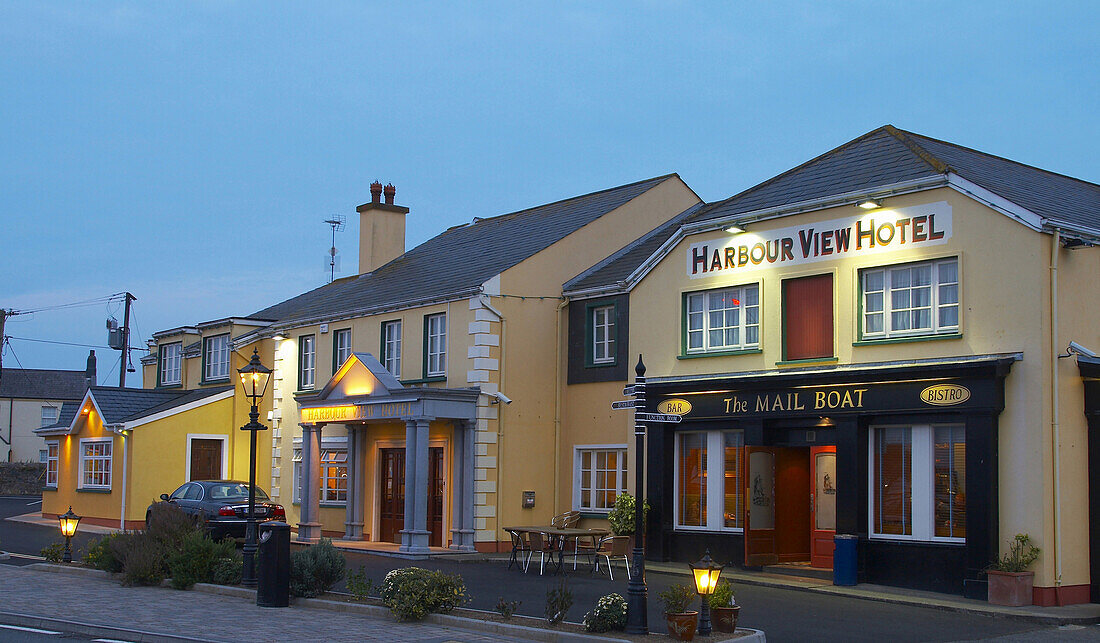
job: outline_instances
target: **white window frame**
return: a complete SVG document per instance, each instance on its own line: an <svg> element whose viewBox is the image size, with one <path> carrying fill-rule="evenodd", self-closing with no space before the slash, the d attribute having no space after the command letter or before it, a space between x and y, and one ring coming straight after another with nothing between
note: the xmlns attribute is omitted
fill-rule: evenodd
<svg viewBox="0 0 1100 643"><path fill-rule="evenodd" d="M966 538L935 536L935 428L940 427L966 427L958 422L936 424L888 424L871 426L868 432L868 493L867 512L869 538L876 540L910 541L965 544ZM912 534L883 534L875 532L876 489L874 480L875 438L878 430L892 428L910 429L911 451L911 508Z"/></svg>
<svg viewBox="0 0 1100 643"><path fill-rule="evenodd" d="M962 312L961 275L957 256L926 261L878 266L861 269L858 274L860 313L859 318L860 338L869 340L940 335L960 333ZM930 294L928 307L931 326L924 328L893 330L892 292L897 289L892 288L893 270L917 268L925 266L931 267ZM882 272L883 286L882 291L868 291L866 287L867 276L878 272ZM951 307L956 308L956 323L952 325L940 325L940 309ZM954 264L956 282L940 282L941 267L947 264ZM882 315L882 331L868 331L867 323L869 315ZM868 295L882 292L882 310L870 310L868 304ZM941 303L941 290L953 286L955 289L955 302ZM913 310L911 298L910 307L904 310Z"/></svg>
<svg viewBox="0 0 1100 643"><path fill-rule="evenodd" d="M334 335L334 346L335 364L334 369L338 369L347 359L352 353L352 328L335 330ZM342 340L346 337L346 345Z"/></svg>
<svg viewBox="0 0 1100 643"><path fill-rule="evenodd" d="M724 523L725 505L725 482L724 434L729 433L742 433L742 449L744 449L743 429L722 429L720 430L708 430L676 432L674 440L673 497L673 527L675 531L719 532L728 533L744 533L744 527L727 527ZM680 509L680 498L679 489L680 471L681 435L706 435L707 504L707 525L679 525ZM743 476L747 467L747 458L742 457ZM738 483L744 488L744 481L742 477Z"/></svg>
<svg viewBox="0 0 1100 643"><path fill-rule="evenodd" d="M306 390L314 388L316 380L316 335L312 334L299 336L298 365L298 386L299 390ZM307 343L309 349L307 352Z"/></svg>
<svg viewBox="0 0 1100 643"><path fill-rule="evenodd" d="M342 447L325 447L321 449L319 488L319 495L320 503L327 505L346 505L348 489L348 452L346 446ZM328 498L328 481L334 477L327 475L327 470L333 468L338 469L335 478L339 478L339 470L343 468L344 476L343 500L337 497ZM334 460L326 463L325 459L326 453L336 456L343 455L343 461ZM339 495L340 489L336 489L334 495Z"/></svg>
<svg viewBox="0 0 1100 643"><path fill-rule="evenodd" d="M204 372L204 382L223 380L229 379L230 352L229 347L229 334L223 334L203 338Z"/></svg>
<svg viewBox="0 0 1100 643"><path fill-rule="evenodd" d="M302 437L295 437L292 443L292 504L301 504L301 479L302 457ZM321 451L342 451L347 453L347 437L326 438L322 437ZM323 488L319 488L319 501L325 504L346 504L346 501L323 501ZM318 481L323 483L323 471ZM437 446L434 442L429 446ZM378 448L377 442L374 448ZM325 465L321 464L322 470Z"/></svg>
<svg viewBox="0 0 1100 643"><path fill-rule="evenodd" d="M59 462L59 457L60 443L56 440L46 441L46 478L45 487L56 489L58 486ZM51 468L52 470L52 481L51 478ZM52 456L49 454L52 450Z"/></svg>
<svg viewBox="0 0 1100 643"><path fill-rule="evenodd" d="M591 310L591 349L592 363L597 365L614 364L616 359L615 346L615 304L595 306ZM599 339L599 332L602 328L603 332L603 339Z"/></svg>
<svg viewBox="0 0 1100 643"><path fill-rule="evenodd" d="M160 385L177 385L182 383L182 342L175 342L162 345L159 349L160 355L160 362L159 366L160 376Z"/></svg>
<svg viewBox="0 0 1100 643"><path fill-rule="evenodd" d="M99 438L82 438L79 442L79 483L77 489L97 489L110 490L113 476L113 437L101 437ZM101 461L106 463L104 472L107 480L105 484L90 483L86 481L86 465L96 461ZM109 452L103 456L86 456L85 447L94 444L106 444Z"/></svg>
<svg viewBox="0 0 1100 643"><path fill-rule="evenodd" d="M589 488L592 493L596 492L595 480L595 458L597 452L616 452L620 463L616 471L617 496L628 492L628 484L630 468L628 457L628 444L587 444L574 446L573 509L579 511L598 513L609 513L613 507L602 508L582 505L583 477L582 465L584 452L592 453L593 463Z"/></svg>
<svg viewBox="0 0 1100 643"><path fill-rule="evenodd" d="M427 329L425 350L426 354L426 369L425 376L430 377L446 376L447 330L447 313L439 313L426 316L425 323Z"/></svg>
<svg viewBox="0 0 1100 643"><path fill-rule="evenodd" d="M221 479L228 479L228 436L221 434L197 434L189 433L186 437L185 482L193 481L191 467L192 441L196 439L217 440L221 441L221 471L220 475Z"/></svg>
<svg viewBox="0 0 1100 643"><path fill-rule="evenodd" d="M382 322L383 365L395 378L400 379L401 375L402 322L401 319Z"/></svg>
<svg viewBox="0 0 1100 643"><path fill-rule="evenodd" d="M41 414L40 419L42 428L56 423L60 416L60 407L50 404L46 404L41 406ZM50 417L46 417L47 411L50 413Z"/></svg>
<svg viewBox="0 0 1100 643"><path fill-rule="evenodd" d="M756 282L722 288L684 293L683 309L684 321L684 354L700 354L759 349L761 342L761 314L760 283ZM712 346L710 341L711 325L710 295L724 292L728 293L739 302L737 324L739 343L735 345L724 345ZM702 333L702 346L691 348L692 333ZM702 311L692 312L692 300L696 298L700 298L702 303ZM756 328L756 342L746 342L748 328ZM756 294L756 305L747 305L747 295L750 290L754 290ZM756 322L749 324L747 320L749 309L756 309ZM701 327L692 327L693 315L701 315Z"/></svg>

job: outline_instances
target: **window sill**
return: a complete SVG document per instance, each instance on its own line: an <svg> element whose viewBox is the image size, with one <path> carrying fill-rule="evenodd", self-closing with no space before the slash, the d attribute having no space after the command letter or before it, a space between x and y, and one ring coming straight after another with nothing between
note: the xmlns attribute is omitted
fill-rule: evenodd
<svg viewBox="0 0 1100 643"><path fill-rule="evenodd" d="M696 526L673 526L673 532L690 533L732 534L743 534L744 530L743 528L729 528L713 529L708 527Z"/></svg>
<svg viewBox="0 0 1100 643"><path fill-rule="evenodd" d="M962 333L953 333L951 334L938 334L885 338L865 339L856 341L851 344L854 346L868 346L931 341L940 340L954 340L963 338Z"/></svg>
<svg viewBox="0 0 1100 643"><path fill-rule="evenodd" d="M322 508L346 508L346 502L342 501L329 501L327 502L323 501L318 504Z"/></svg>
<svg viewBox="0 0 1100 643"><path fill-rule="evenodd" d="M839 361L837 357L829 357L827 358L811 358L779 361L774 363L778 367L786 367L807 366L818 365L837 364Z"/></svg>
<svg viewBox="0 0 1100 643"><path fill-rule="evenodd" d="M182 388L182 383L180 382L172 383L158 384L156 388L159 389L165 389Z"/></svg>
<svg viewBox="0 0 1100 643"><path fill-rule="evenodd" d="M77 488L74 490L78 493L92 493L109 494L113 491L109 488Z"/></svg>
<svg viewBox="0 0 1100 643"><path fill-rule="evenodd" d="M581 518L586 518L607 519L610 512L610 510L603 510L585 509L574 509L579 512Z"/></svg>
<svg viewBox="0 0 1100 643"><path fill-rule="evenodd" d="M413 385L429 383L443 382L447 379L445 375L440 376L432 376L411 380L400 380L402 385Z"/></svg>
<svg viewBox="0 0 1100 643"><path fill-rule="evenodd" d="M600 362L586 362L584 366L587 369L592 369L613 367L617 365L617 360L610 360L612 361Z"/></svg>
<svg viewBox="0 0 1100 643"><path fill-rule="evenodd" d="M951 539L920 539L908 536L897 536L891 535L871 534L868 538L869 541L881 543L899 543L930 546L962 546L966 544L966 540L957 538Z"/></svg>
<svg viewBox="0 0 1100 643"><path fill-rule="evenodd" d="M199 382L199 385L220 384L225 384L231 382L231 377L227 376L223 378L211 379L204 379Z"/></svg>
<svg viewBox="0 0 1100 643"><path fill-rule="evenodd" d="M713 357L732 356L754 354L759 354L763 352L762 349L748 349L721 351L714 351L695 353L683 353L677 356L678 360L691 359Z"/></svg>
<svg viewBox="0 0 1100 643"><path fill-rule="evenodd" d="M59 489L55 486L46 486L42 488L42 491L48 491L55 492Z"/></svg>

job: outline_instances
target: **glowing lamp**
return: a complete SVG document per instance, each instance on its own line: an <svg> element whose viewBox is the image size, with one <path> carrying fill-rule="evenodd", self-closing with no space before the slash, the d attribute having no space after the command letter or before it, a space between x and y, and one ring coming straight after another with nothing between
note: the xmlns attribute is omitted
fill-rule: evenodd
<svg viewBox="0 0 1100 643"><path fill-rule="evenodd" d="M726 227L725 231L732 234L739 234L745 232L745 230L739 226L733 225L734 226Z"/></svg>
<svg viewBox="0 0 1100 643"><path fill-rule="evenodd" d="M882 207L881 202L875 199L868 198L863 200L858 203L858 207L865 210L871 210L876 209Z"/></svg>
<svg viewBox="0 0 1100 643"><path fill-rule="evenodd" d="M257 405L257 401L264 396L272 371L261 363L258 353L258 349L255 349L248 365L238 370L245 395L251 399L253 406Z"/></svg>
<svg viewBox="0 0 1100 643"><path fill-rule="evenodd" d="M697 592L701 598L701 617L698 631L700 635L708 635L712 632L708 596L714 592L723 566L718 564L710 557L708 548L705 553L703 558L693 564L689 564L693 575Z"/></svg>
<svg viewBox="0 0 1100 643"><path fill-rule="evenodd" d="M72 562L71 545L71 538L76 533L81 517L75 514L70 504L68 511L58 517L60 527L62 534L66 539L65 549L62 558L62 562L68 563Z"/></svg>

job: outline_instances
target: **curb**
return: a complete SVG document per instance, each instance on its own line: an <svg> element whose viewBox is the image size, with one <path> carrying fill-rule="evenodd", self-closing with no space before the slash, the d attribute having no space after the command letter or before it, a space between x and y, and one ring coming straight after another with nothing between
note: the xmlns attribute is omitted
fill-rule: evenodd
<svg viewBox="0 0 1100 643"><path fill-rule="evenodd" d="M220 643L214 640L163 634L139 630L107 626L54 618L36 616L0 611L0 620L6 624L43 629L48 628L65 632L88 636L122 638L131 641L145 643Z"/></svg>

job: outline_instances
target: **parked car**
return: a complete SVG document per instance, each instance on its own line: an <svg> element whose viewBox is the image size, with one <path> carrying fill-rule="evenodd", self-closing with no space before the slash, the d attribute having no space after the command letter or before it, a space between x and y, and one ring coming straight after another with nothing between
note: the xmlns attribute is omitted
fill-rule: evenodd
<svg viewBox="0 0 1100 643"><path fill-rule="evenodd" d="M229 480L209 481L193 481L185 483L171 494L161 494L161 499L178 507L189 515L215 539L227 537L245 538L248 507L248 483ZM257 486L255 492L255 510L257 521L285 520L285 511L281 505L271 502L267 494ZM146 516L148 522L148 510Z"/></svg>

